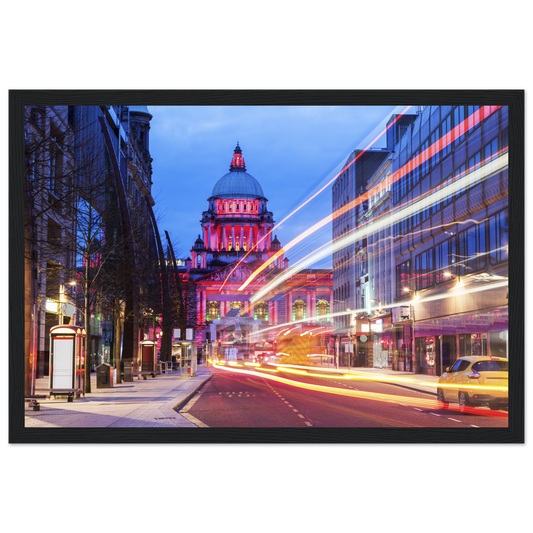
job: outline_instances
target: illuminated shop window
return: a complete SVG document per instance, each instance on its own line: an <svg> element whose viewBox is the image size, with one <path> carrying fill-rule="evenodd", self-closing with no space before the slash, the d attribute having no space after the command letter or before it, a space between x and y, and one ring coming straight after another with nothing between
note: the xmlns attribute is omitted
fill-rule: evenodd
<svg viewBox="0 0 533 533"><path fill-rule="evenodd" d="M237 309L241 310L244 309L244 303L240 301L234 301L230 302L230 309Z"/></svg>

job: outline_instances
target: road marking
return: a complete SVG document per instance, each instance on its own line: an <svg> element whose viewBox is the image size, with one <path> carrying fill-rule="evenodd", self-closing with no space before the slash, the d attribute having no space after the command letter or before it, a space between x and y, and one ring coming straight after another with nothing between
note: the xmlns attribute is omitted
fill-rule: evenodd
<svg viewBox="0 0 533 533"><path fill-rule="evenodd" d="M473 425L470 426L473 427L479 428L479 426Z"/></svg>
<svg viewBox="0 0 533 533"><path fill-rule="evenodd" d="M297 409L293 409L294 412L298 412L298 410Z"/></svg>
<svg viewBox="0 0 533 533"><path fill-rule="evenodd" d="M415 407L414 409L418 411L423 412L423 410Z"/></svg>
<svg viewBox="0 0 533 533"><path fill-rule="evenodd" d="M185 418L194 424L199 427L209 427L209 426L197 419L195 417L188 413L182 412L180 410L180 414Z"/></svg>
<svg viewBox="0 0 533 533"><path fill-rule="evenodd" d="M301 418L304 418L304 416L300 414L297 415Z"/></svg>
<svg viewBox="0 0 533 533"><path fill-rule="evenodd" d="M305 424L309 426L313 426L312 425L310 422L306 421Z"/></svg>
<svg viewBox="0 0 533 533"><path fill-rule="evenodd" d="M194 405L198 400L200 397L201 396L197 394L183 407L185 408L181 411L179 412L183 413L187 413Z"/></svg>
<svg viewBox="0 0 533 533"><path fill-rule="evenodd" d="M461 423L460 422L462 421L456 419L450 418L447 419L457 422Z"/></svg>
<svg viewBox="0 0 533 533"><path fill-rule="evenodd" d="M436 416L442 416L440 415L432 412L429 414Z"/></svg>

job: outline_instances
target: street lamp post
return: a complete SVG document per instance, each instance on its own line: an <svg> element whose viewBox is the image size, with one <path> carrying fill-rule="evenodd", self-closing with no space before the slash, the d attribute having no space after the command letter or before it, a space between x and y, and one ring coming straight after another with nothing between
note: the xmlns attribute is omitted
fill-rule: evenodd
<svg viewBox="0 0 533 533"><path fill-rule="evenodd" d="M380 368L384 367L383 366L383 364L382 357L383 351L381 347L381 342L380 342L378 347L379 353L379 358ZM381 301L378 299L374 298L370 298L371 303L372 302L377 302L378 306L378 308L381 308ZM372 331L370 331L372 342L372 349L374 349L374 339L372 333ZM373 335L376 335L375 331ZM375 307L374 310L375 312Z"/></svg>
<svg viewBox="0 0 533 533"><path fill-rule="evenodd" d="M348 338L350 339L352 347L352 352L354 355L354 359L357 352L358 347L357 346L357 341L358 341L356 333L357 327L355 316L355 312L348 308L347 311L351 312L351 317L350 326L353 327L353 333L348 333ZM348 355L348 371L350 371L350 355Z"/></svg>

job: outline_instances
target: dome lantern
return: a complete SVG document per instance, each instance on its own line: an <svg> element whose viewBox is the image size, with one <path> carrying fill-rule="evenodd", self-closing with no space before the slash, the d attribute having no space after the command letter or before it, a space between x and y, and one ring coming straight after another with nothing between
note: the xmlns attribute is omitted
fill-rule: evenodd
<svg viewBox="0 0 533 533"><path fill-rule="evenodd" d="M264 195L261 185L252 175L247 172L239 143L237 143L233 156L229 172L220 178L215 185L210 198L231 199L237 198L250 199L263 199Z"/></svg>
<svg viewBox="0 0 533 533"><path fill-rule="evenodd" d="M240 148L238 141L235 150L234 148L234 153L230 167L230 172L241 171L246 171L245 163L242 155L242 151Z"/></svg>

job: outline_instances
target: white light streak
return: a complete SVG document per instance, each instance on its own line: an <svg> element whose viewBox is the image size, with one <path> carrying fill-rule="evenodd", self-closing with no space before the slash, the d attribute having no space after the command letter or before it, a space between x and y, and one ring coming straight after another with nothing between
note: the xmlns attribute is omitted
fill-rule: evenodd
<svg viewBox="0 0 533 533"><path fill-rule="evenodd" d="M376 233L381 230L415 214L429 208L434 204L454 196L456 191L470 188L498 173L508 166L508 153L504 153L490 163L476 169L448 185L392 214L379 220L372 221L372 233ZM368 232L367 223L359 229L335 241L331 246L325 247L308 256L289 268L257 292L250 300L254 303L262 299L267 294L283 282L304 269L309 267L316 262L366 236ZM312 227L320 226L319 222Z"/></svg>

